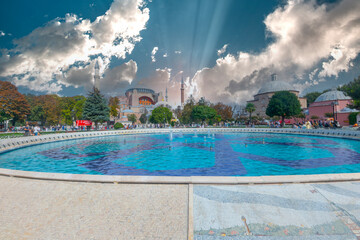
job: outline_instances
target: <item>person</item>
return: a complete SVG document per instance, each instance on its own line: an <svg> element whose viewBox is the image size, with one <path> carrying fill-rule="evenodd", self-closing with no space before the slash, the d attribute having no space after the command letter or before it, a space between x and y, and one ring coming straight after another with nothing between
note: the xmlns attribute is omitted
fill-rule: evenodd
<svg viewBox="0 0 360 240"><path fill-rule="evenodd" d="M40 127L36 126L34 128L34 135L36 136L40 135L39 130L40 132Z"/></svg>
<svg viewBox="0 0 360 240"><path fill-rule="evenodd" d="M30 136L30 130L29 125L27 122L26 125L24 128L24 136Z"/></svg>

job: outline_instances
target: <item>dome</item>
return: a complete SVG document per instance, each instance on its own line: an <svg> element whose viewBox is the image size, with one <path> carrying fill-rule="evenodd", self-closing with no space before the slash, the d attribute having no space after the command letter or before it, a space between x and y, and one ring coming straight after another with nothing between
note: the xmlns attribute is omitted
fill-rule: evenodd
<svg viewBox="0 0 360 240"><path fill-rule="evenodd" d="M274 81L270 81L264 84L264 86L259 90L258 94L262 94L266 93L282 91L296 91L293 86L286 82L276 80Z"/></svg>
<svg viewBox="0 0 360 240"><path fill-rule="evenodd" d="M351 99L351 97L345 95L342 91L332 90L333 91L326 92L320 95L315 101L316 102L329 101L338 100L342 100Z"/></svg>

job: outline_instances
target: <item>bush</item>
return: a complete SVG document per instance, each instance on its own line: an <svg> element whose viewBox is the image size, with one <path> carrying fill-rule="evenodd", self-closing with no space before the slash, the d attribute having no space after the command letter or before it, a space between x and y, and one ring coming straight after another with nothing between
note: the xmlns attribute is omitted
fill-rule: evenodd
<svg viewBox="0 0 360 240"><path fill-rule="evenodd" d="M356 122L357 114L358 116L359 112L352 112L354 113L350 113L348 117L349 121L350 126L351 125L354 125Z"/></svg>
<svg viewBox="0 0 360 240"><path fill-rule="evenodd" d="M124 128L124 125L122 123L117 122L116 124L115 122L114 129L117 129L115 130L120 129Z"/></svg>

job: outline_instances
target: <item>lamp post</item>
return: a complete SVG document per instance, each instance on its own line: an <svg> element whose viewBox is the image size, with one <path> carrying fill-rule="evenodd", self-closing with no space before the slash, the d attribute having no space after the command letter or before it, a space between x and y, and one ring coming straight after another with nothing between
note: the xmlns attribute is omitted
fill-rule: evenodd
<svg viewBox="0 0 360 240"><path fill-rule="evenodd" d="M339 105L338 104L338 101L337 100L332 102L333 112L334 121L337 121L337 112L335 112L335 106Z"/></svg>

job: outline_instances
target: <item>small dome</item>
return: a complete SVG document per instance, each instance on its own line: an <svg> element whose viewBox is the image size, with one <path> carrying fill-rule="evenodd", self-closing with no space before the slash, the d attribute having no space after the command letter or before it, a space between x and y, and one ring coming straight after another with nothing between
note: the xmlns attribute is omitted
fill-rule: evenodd
<svg viewBox="0 0 360 240"><path fill-rule="evenodd" d="M133 113L134 111L130 109L126 109L126 110L121 111L124 113Z"/></svg>
<svg viewBox="0 0 360 240"><path fill-rule="evenodd" d="M296 91L293 86L286 82L275 80L277 81L270 81L264 84L264 86L259 90L258 94L268 93L272 92L285 91Z"/></svg>
<svg viewBox="0 0 360 240"><path fill-rule="evenodd" d="M351 97L345 95L342 91L333 90L328 92L327 92L320 95L315 101L316 102L329 101L338 100L342 100L351 99Z"/></svg>

